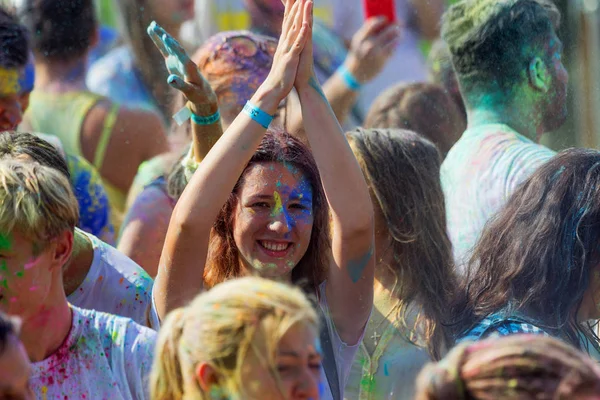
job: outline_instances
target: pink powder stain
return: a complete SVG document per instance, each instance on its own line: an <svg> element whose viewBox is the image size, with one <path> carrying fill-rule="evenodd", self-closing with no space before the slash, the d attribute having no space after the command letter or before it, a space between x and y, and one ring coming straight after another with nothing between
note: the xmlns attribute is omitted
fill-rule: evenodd
<svg viewBox="0 0 600 400"><path fill-rule="evenodd" d="M34 257L31 260L24 265L24 270L28 270L34 267L37 262L39 261L38 258Z"/></svg>
<svg viewBox="0 0 600 400"><path fill-rule="evenodd" d="M31 286L29 289L30 293L31 292L35 291L39 289L39 286Z"/></svg>
<svg viewBox="0 0 600 400"><path fill-rule="evenodd" d="M17 297L13 297L9 299L10 303L15 303L18 299Z"/></svg>

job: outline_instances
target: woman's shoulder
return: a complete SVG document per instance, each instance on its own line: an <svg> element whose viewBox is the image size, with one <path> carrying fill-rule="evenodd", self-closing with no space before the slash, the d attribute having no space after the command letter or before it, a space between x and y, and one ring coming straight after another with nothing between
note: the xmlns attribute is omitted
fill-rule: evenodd
<svg viewBox="0 0 600 400"><path fill-rule="evenodd" d="M540 327L533 321L521 316L516 316L505 315L498 313L484 318L473 327L464 333L457 341L459 343L470 341L476 341L492 337L507 336L515 334L537 334L546 336L550 336L545 330Z"/></svg>

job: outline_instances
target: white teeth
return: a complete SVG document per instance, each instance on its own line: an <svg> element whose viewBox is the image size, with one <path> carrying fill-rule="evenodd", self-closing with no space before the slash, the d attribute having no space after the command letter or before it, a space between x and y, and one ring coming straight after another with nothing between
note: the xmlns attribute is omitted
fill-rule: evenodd
<svg viewBox="0 0 600 400"><path fill-rule="evenodd" d="M289 246L289 244L288 243L284 244L278 243L273 242L261 241L261 245L267 249L273 251L282 251L286 250Z"/></svg>

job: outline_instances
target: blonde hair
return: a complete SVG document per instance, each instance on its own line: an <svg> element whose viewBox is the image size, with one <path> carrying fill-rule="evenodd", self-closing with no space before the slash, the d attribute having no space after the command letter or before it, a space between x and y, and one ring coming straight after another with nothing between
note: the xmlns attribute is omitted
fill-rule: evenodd
<svg viewBox="0 0 600 400"><path fill-rule="evenodd" d="M68 230L73 231L78 221L79 216L78 203L72 191L69 181L58 171L33 162L22 162L5 160L0 162L0 227L0 232L7 233L17 230L27 238L42 247L63 232Z"/></svg>
<svg viewBox="0 0 600 400"><path fill-rule="evenodd" d="M196 366L204 361L217 371L219 382L218 391L230 398L243 398L244 388L241 378L241 367L248 351L255 351L258 357L262 357L276 378L275 356L278 342L292 326L300 323L313 327L318 333L318 316L311 303L300 289L270 280L254 277L246 277L222 283L196 297L189 306L174 310L168 315L159 335L151 377L151 399L156 400L202 400L212 398L211 394L202 390L196 378ZM256 349L268 349L259 353Z"/></svg>

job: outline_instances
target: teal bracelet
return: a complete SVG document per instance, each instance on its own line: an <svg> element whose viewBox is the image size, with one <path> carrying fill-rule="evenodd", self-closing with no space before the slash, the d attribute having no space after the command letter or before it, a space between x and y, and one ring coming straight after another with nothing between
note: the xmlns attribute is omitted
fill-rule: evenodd
<svg viewBox="0 0 600 400"><path fill-rule="evenodd" d="M266 129L268 129L274 117L268 114L248 101L244 106L243 111L253 120L262 126Z"/></svg>
<svg viewBox="0 0 600 400"><path fill-rule="evenodd" d="M193 113L191 114L191 118L194 123L198 125L212 125L219 121L221 117L220 112L218 109L217 112L212 115L208 116L199 116Z"/></svg>
<svg viewBox="0 0 600 400"><path fill-rule="evenodd" d="M352 91L356 91L360 90L362 86L352 74L344 64L343 64L338 68L337 73L339 73L340 74L348 88L352 90Z"/></svg>

